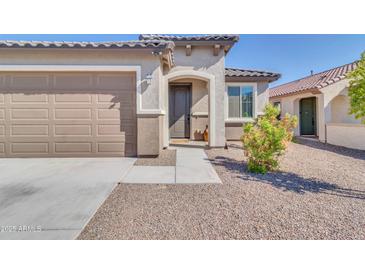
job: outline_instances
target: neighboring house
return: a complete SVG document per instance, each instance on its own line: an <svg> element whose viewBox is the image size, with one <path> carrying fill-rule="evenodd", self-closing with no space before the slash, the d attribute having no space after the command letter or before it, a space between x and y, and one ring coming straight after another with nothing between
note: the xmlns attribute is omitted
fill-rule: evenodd
<svg viewBox="0 0 365 274"><path fill-rule="evenodd" d="M297 115L299 124L295 130L295 135L314 136L318 137L320 141L342 146L359 149L365 149L365 125L361 124L360 120L349 114L349 101L348 92L349 80L345 78L347 73L354 70L357 66L357 62L348 64L302 78L270 89L270 101L275 105L279 105L281 110L281 115L287 113Z"/></svg>
<svg viewBox="0 0 365 274"><path fill-rule="evenodd" d="M44 42L0 41L0 157L58 157L158 155L163 148L168 147L171 138L187 138L193 140L200 140L207 125L209 132L209 147L223 147L227 139L239 139L242 134L242 124L246 121L250 121L262 112L264 106L268 101L268 84L278 79L281 75L267 72L225 68L225 56L239 39L237 35L175 36L141 35L139 41L121 42Z"/></svg>

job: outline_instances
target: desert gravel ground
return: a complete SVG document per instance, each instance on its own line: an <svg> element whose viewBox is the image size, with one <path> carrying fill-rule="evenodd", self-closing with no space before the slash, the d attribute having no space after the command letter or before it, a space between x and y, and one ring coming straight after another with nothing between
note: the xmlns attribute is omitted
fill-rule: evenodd
<svg viewBox="0 0 365 274"><path fill-rule="evenodd" d="M162 150L158 157L154 157L138 158L134 165L139 166L175 166L176 164L176 150L174 149L165 149L163 150Z"/></svg>
<svg viewBox="0 0 365 274"><path fill-rule="evenodd" d="M223 182L219 185L118 185L110 196L98 211L80 235L78 239L365 239L365 152L342 148L310 141L300 140L301 144L291 143L287 153L281 160L281 172L262 175L254 175L247 172L242 150L239 144L231 144L228 150L220 149L207 150L207 153Z"/></svg>

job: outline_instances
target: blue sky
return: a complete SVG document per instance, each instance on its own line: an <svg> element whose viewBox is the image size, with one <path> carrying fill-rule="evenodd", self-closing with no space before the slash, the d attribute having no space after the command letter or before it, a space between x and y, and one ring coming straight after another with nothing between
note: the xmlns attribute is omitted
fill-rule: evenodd
<svg viewBox="0 0 365 274"><path fill-rule="evenodd" d="M229 53L226 59L226 67L235 67L273 71L278 72L282 74L282 78L272 84L274 86L309 75L312 69L315 73L351 62L359 58L361 53L365 50L365 35L263 35L240 35L240 40ZM139 35L108 35L104 34L100 35L68 35L58 34L56 35L0 35L0 40L44 40L53 41L57 40L72 41L104 41L127 40L137 40Z"/></svg>

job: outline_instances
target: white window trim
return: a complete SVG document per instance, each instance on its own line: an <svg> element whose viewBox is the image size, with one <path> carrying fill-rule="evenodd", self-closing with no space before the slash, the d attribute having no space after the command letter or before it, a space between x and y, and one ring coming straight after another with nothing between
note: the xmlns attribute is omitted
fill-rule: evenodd
<svg viewBox="0 0 365 274"><path fill-rule="evenodd" d="M226 83L225 94L224 98L225 112L225 122L234 123L250 122L254 121L257 117L257 83L249 82L237 82L233 83ZM228 88L231 87L236 87L239 86L239 87L246 86L252 86L253 88L253 117L233 118L228 116L229 111L228 108L229 108L228 101Z"/></svg>

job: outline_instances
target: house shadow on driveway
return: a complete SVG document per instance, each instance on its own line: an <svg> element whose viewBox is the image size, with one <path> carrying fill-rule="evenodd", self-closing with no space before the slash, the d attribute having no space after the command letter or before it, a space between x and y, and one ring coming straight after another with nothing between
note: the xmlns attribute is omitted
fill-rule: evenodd
<svg viewBox="0 0 365 274"><path fill-rule="evenodd" d="M225 167L230 172L236 174L236 178L243 181L252 181L264 184L268 184L283 191L288 191L300 194L312 193L317 194L325 194L348 198L365 200L365 191L357 190L348 188L344 188L336 184L323 181L312 178L304 178L297 174L288 172L269 172L266 174L257 174L249 172L245 161L240 161L230 158L221 156L217 156L212 160L210 160L213 165Z"/></svg>

